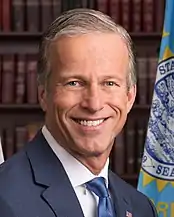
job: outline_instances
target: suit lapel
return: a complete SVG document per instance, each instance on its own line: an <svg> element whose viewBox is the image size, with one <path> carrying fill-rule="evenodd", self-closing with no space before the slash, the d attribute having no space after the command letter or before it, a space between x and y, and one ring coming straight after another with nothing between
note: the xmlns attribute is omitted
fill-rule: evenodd
<svg viewBox="0 0 174 217"><path fill-rule="evenodd" d="M127 212L132 213L132 209L130 200L128 196L124 190L124 186L121 185L123 185L120 179L117 175L113 174L110 170L109 175L109 186L112 196L115 210L116 214L117 217L126 217L126 214Z"/></svg>
<svg viewBox="0 0 174 217"><path fill-rule="evenodd" d="M79 217L83 217L83 214L80 206L76 196L74 192L72 190L72 186L70 190L69 187L65 187L65 186L63 183L62 186L58 185L53 185L49 187L44 191L42 195L43 197L48 203L52 208L56 215L56 216L65 217L72 217L72 212L73 214L73 215Z"/></svg>
<svg viewBox="0 0 174 217"><path fill-rule="evenodd" d="M56 216L63 217L71 217L73 212L73 216L80 217L84 217L83 213L78 200L71 184L61 163L51 149L41 132L39 132L34 139L29 145L27 149L27 154L33 171L33 175L36 183L45 187L45 189L42 193L42 197L52 209Z"/></svg>

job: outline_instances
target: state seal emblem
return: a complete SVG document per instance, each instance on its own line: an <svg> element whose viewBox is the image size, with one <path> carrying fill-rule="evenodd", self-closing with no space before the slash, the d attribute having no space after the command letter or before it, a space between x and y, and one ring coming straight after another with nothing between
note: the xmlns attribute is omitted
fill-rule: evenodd
<svg viewBox="0 0 174 217"><path fill-rule="evenodd" d="M149 121L146 140L146 144L143 157L142 164L142 169L150 175L157 178L171 181L174 180L174 145L173 147L174 141L174 59L173 57L161 62L158 66L158 70L157 74L158 76L156 80L154 91L153 99Z"/></svg>

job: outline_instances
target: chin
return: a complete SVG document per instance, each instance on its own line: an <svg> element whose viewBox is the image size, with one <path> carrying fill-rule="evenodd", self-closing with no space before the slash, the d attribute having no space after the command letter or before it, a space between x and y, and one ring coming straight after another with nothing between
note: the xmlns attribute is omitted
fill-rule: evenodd
<svg viewBox="0 0 174 217"><path fill-rule="evenodd" d="M95 152L91 152L89 156L90 157L99 157L104 154L102 153L104 152L98 151L93 151Z"/></svg>
<svg viewBox="0 0 174 217"><path fill-rule="evenodd" d="M102 155L107 153L106 149L102 148L97 148L99 149L95 148L93 148L89 147L88 150L86 145L83 149L81 147L81 151L79 147L78 151L79 149L79 155L83 156L84 157L98 157Z"/></svg>

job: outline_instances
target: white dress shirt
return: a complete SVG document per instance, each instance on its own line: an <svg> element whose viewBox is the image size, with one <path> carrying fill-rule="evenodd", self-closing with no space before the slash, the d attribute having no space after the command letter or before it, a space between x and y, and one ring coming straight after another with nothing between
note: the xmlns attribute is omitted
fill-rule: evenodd
<svg viewBox="0 0 174 217"><path fill-rule="evenodd" d="M84 183L85 183L91 180L96 177L97 177L89 171L87 167L86 167L75 158L67 152L64 148L59 145L50 133L46 127L47 126L43 126L42 131L43 134L48 143L54 152L61 162L67 174L76 194L80 204L85 217L95 217L96 215L98 201L98 197L86 189ZM101 173L97 176L101 176L105 178L107 186L108 186L108 169L109 159L108 159Z"/></svg>

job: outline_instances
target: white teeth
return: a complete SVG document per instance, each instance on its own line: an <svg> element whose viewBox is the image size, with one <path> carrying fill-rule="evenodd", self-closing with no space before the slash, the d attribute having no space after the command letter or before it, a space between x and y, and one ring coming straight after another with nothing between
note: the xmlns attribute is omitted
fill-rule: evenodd
<svg viewBox="0 0 174 217"><path fill-rule="evenodd" d="M83 120L79 120L78 123L85 126L97 126L101 124L104 120L105 119L99 119L101 120L91 121Z"/></svg>

